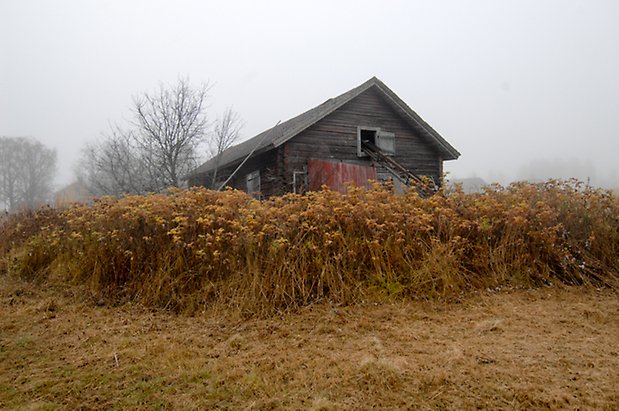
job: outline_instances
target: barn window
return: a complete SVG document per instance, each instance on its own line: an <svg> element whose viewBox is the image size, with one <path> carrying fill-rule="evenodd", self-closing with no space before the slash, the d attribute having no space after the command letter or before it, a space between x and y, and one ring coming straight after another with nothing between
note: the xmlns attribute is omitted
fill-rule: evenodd
<svg viewBox="0 0 619 411"><path fill-rule="evenodd" d="M256 170L246 175L246 182L247 192L251 195L256 198L260 198L260 193L261 189L260 184L260 170Z"/></svg>
<svg viewBox="0 0 619 411"><path fill-rule="evenodd" d="M357 150L357 154L360 158L368 155L362 151L362 143L371 143L386 155L391 156L395 155L395 133L383 131L379 128L367 127L358 127Z"/></svg>
<svg viewBox="0 0 619 411"><path fill-rule="evenodd" d="M376 139L377 135L380 131L380 128L370 127L357 127L357 153L358 157L364 157L368 155L362 151L362 143L367 142L372 143L370 144L376 145Z"/></svg>

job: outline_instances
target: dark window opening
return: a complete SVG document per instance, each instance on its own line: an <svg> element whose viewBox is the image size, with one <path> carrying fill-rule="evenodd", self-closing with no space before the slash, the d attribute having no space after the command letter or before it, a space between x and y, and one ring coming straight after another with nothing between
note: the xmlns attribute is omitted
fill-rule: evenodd
<svg viewBox="0 0 619 411"><path fill-rule="evenodd" d="M362 147L364 143L369 143L373 145L377 145L378 141L378 135L380 131L380 128L372 127L357 127L357 154L359 157L363 157L367 156Z"/></svg>
<svg viewBox="0 0 619 411"><path fill-rule="evenodd" d="M366 143L368 142L374 145L376 145L376 137L377 131L375 130L363 130L363 128L360 132L361 141L362 143Z"/></svg>

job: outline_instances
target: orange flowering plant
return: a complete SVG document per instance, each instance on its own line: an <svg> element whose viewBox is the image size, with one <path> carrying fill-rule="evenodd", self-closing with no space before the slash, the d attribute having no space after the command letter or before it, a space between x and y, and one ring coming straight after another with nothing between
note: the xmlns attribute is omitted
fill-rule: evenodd
<svg viewBox="0 0 619 411"><path fill-rule="evenodd" d="M540 184L516 183L507 187L489 186L481 193L465 194L460 190L444 191L425 199L413 191L395 195L390 188L377 184L368 190L351 186L346 195L327 190L300 195L291 194L260 201L238 191L217 192L199 188L142 196L98 199L89 205L76 205L66 209L42 209L4 217L0 222L3 234L0 240L0 271L32 279L36 278L82 285L111 298L132 299L150 305L191 312L219 302L252 313L302 306L320 300L344 304L374 298L427 298L455 296L466 290L500 286L527 287L558 282L572 285L590 284L615 287L617 283L619 244L619 201L610 192L585 186L580 181L550 181Z"/></svg>

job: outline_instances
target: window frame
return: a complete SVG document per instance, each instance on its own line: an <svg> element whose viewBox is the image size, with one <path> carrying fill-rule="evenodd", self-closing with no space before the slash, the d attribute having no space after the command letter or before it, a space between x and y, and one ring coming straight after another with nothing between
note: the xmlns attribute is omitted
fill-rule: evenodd
<svg viewBox="0 0 619 411"><path fill-rule="evenodd" d="M372 131L374 132L375 140L376 138L380 132L381 128L380 127L366 126L358 126L357 129L357 156L360 157L367 157L368 155L364 152L362 151L361 144L361 135L362 131Z"/></svg>

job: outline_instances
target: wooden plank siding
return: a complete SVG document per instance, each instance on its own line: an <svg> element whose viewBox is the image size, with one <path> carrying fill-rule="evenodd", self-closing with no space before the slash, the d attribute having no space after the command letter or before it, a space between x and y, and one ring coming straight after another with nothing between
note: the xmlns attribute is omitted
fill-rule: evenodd
<svg viewBox="0 0 619 411"><path fill-rule="evenodd" d="M437 182L440 182L442 163L437 150L412 130L410 126L375 89L371 88L366 91L285 143L285 174L281 177L287 184L291 184L292 171L305 169L308 159L338 160L358 164L368 164L370 159L357 156L357 127L377 127L382 130L395 133L395 154L394 159L416 174L430 176Z"/></svg>
<svg viewBox="0 0 619 411"><path fill-rule="evenodd" d="M379 128L383 131L395 133L395 154L393 158L409 170L420 176L431 176L438 184L442 175L442 162L441 155L437 148L420 135L412 125L405 120L405 116L396 110L383 94L375 88L371 87L276 148L272 146L262 153L254 154L230 180L227 186L245 191L247 174L260 169L260 184L262 196L267 197L294 191L293 172L307 172L308 159L332 160L367 166L372 164L370 157L357 157L357 137L358 127ZM220 183L233 173L244 158L240 158L220 169L217 174ZM210 186L211 171L189 180L189 185L199 185ZM381 164L375 164L378 179L385 179L392 176Z"/></svg>
<svg viewBox="0 0 619 411"><path fill-rule="evenodd" d="M440 135L379 79L372 77L361 85L328 100L241 143L227 149L219 157L210 159L195 169L186 177L191 185L197 184L210 186L209 178L220 160L224 165L217 174L220 184L249 155L253 157L227 183L234 188L245 190L247 174L260 169L261 181L261 192L265 197L294 191L303 192L308 186L307 172L308 160L312 159L368 166L376 160L375 168L378 179L389 178L385 162L389 162L397 169L402 178L412 178L411 173L421 176L430 176L437 184L441 182L443 160L456 160L461 154L445 140ZM375 132L375 145L387 158L376 152L367 157L359 157L358 129Z"/></svg>
<svg viewBox="0 0 619 411"><path fill-rule="evenodd" d="M228 182L227 186L239 190L246 191L246 175L256 170L260 170L260 178L261 194L268 196L280 191L280 174L278 171L277 150L272 150L250 157ZM207 187L211 186L212 172L201 174L187 181L191 187L197 185ZM225 181L237 168L242 160L217 170L217 180L221 182ZM216 189L219 187L212 187Z"/></svg>

